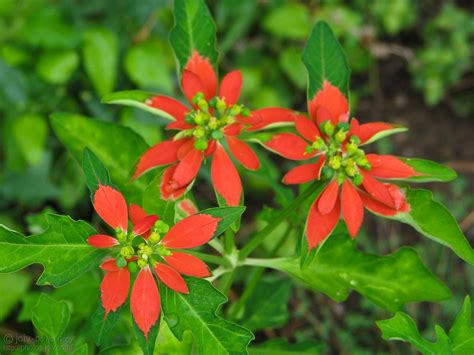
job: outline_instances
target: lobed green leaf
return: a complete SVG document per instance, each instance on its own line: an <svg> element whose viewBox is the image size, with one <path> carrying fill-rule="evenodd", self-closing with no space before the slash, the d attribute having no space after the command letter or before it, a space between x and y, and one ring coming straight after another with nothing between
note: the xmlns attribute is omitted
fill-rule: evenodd
<svg viewBox="0 0 474 355"><path fill-rule="evenodd" d="M423 159L409 158L397 157L402 161L413 168L417 173L422 174L419 176L415 176L404 180L414 182L446 182L451 181L457 178L456 172L452 169L439 163Z"/></svg>
<svg viewBox="0 0 474 355"><path fill-rule="evenodd" d="M207 214L221 219L218 224L217 228L213 236L216 237L223 233L236 222L240 221L241 216L247 207L241 206L237 206L235 207L223 207L211 208L200 211L199 214Z"/></svg>
<svg viewBox="0 0 474 355"><path fill-rule="evenodd" d="M98 188L99 183L102 185L112 186L110 175L107 169L96 155L89 149L85 148L83 153L82 164L83 169L86 181L86 184L88 187L92 196Z"/></svg>

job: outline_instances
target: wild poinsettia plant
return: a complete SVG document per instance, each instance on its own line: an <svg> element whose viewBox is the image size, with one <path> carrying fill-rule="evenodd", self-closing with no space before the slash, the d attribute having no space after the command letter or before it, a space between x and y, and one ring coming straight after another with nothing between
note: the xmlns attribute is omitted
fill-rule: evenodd
<svg viewBox="0 0 474 355"><path fill-rule="evenodd" d="M472 353L472 328L467 320L470 305L468 297L449 335L437 329L440 342L430 343L413 333L409 316L399 312L407 303L424 301L437 302L451 298L450 289L426 267L415 249L403 247L389 255L370 255L357 247L355 238L363 226L364 210L410 225L422 235L451 249L461 260L474 265L474 251L449 211L426 190L409 188L406 183L453 181L457 174L449 168L427 160L366 152L367 144L407 129L395 124L354 119L349 106L349 70L343 50L328 25L320 21L313 28L302 57L308 76L307 104L308 114L299 113L296 108L274 107L250 109L239 98L244 82L238 67L221 77L217 73L216 27L204 0L175 0L174 5L175 26L169 39L178 62L178 77L184 97L137 91L111 93L102 100L106 103L131 106L155 115L160 122L166 122L167 138L149 146L138 133L122 125L66 113L52 114L51 124L60 141L81 164L93 207L103 222L93 216L93 224L54 214L47 215L48 229L39 234L27 237L4 227L0 228L0 272L14 272L32 264L42 264L44 269L37 284L61 287L88 274L102 272L98 305L88 324L90 332L76 341L87 351L97 352L117 345L117 352L136 352L135 342L145 354L171 352L206 354L245 354L258 331L280 327L286 322L293 281L314 292L321 292L337 302L344 302L353 290L379 307L396 314L392 319L377 322L385 339L407 339L435 353ZM38 325L45 314L58 317L45 328L58 344L71 316L68 306L42 295L33 320ZM251 213L244 216L244 195L254 194L255 176L277 196L273 208L252 204ZM297 352L284 338L270 344L257 344L255 351ZM135 340L125 350L118 329L133 329ZM197 186L210 179L217 196L217 202ZM248 143L258 143L265 148L256 153ZM234 160L245 168L239 172ZM319 345L308 350L319 353ZM285 185L301 185L292 190Z"/></svg>

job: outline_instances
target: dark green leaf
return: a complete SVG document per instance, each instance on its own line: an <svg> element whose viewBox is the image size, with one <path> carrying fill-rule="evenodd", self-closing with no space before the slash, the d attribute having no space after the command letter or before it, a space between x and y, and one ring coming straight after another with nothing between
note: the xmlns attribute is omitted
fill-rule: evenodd
<svg viewBox="0 0 474 355"><path fill-rule="evenodd" d="M222 218L219 222L216 230L214 234L214 238L225 232L234 222L239 221L241 216L246 208L243 206L239 206L237 207L225 207L211 208L200 211L199 214L207 214L215 217Z"/></svg>
<svg viewBox="0 0 474 355"><path fill-rule="evenodd" d="M143 207L147 214L154 214L159 216L161 220L171 226L175 224L175 215L176 201L171 200L162 200L161 195L160 188L163 171L160 171L156 176L150 183L146 189L143 195Z"/></svg>
<svg viewBox="0 0 474 355"><path fill-rule="evenodd" d="M307 96L308 100L312 100L317 92L323 87L323 83L326 79L333 85L337 87L347 96L348 92L350 70L343 50L328 24L324 22L318 22L313 28L302 57L307 70L309 79Z"/></svg>
<svg viewBox="0 0 474 355"><path fill-rule="evenodd" d="M121 315L121 310L128 306L128 302L117 310L117 311L109 313L105 319L105 311L100 301L99 302L97 308L90 320L90 330L89 334L94 340L97 346L99 346L103 344L109 336Z"/></svg>
<svg viewBox="0 0 474 355"><path fill-rule="evenodd" d="M189 290L189 294L185 294L177 293L160 284L160 293L162 297L162 306L164 317L172 332L176 335L178 339L183 339L184 332L189 330L193 333L196 351L199 354L243 354L247 353L247 347L250 341L254 338L251 332L246 329L217 316L216 312L219 306L226 301L226 297L213 287L208 281L194 278L186 278Z"/></svg>
<svg viewBox="0 0 474 355"><path fill-rule="evenodd" d="M146 338L142 331L139 329L134 320L132 320L133 328L135 336L142 351L144 355L153 355L155 347L156 340L158 333L160 321L159 319L150 329L148 333L148 337Z"/></svg>
<svg viewBox="0 0 474 355"><path fill-rule="evenodd" d="M456 172L452 169L441 164L431 161L422 159L408 158L403 158L399 157L402 161L411 166L417 173L422 174L421 176L417 176L406 179L402 179L414 182L446 182L454 180L457 176Z"/></svg>
<svg viewBox="0 0 474 355"><path fill-rule="evenodd" d="M471 322L471 301L469 296L466 296L463 305L454 322L449 332L449 336L452 342L453 355L474 354L474 328Z"/></svg>
<svg viewBox="0 0 474 355"><path fill-rule="evenodd" d="M89 149L85 147L83 154L82 163L84 174L86 179L86 183L90 191L91 195L93 195L97 189L99 184L104 185L111 186L111 181L109 173L106 168L93 152Z"/></svg>
<svg viewBox="0 0 474 355"><path fill-rule="evenodd" d="M204 0L175 0L174 5L174 11L175 25L172 30L170 36L170 41L179 64L180 72L182 71L194 51L196 51L202 56L208 58L212 65L216 68L218 54L215 47L216 43L216 26L209 10Z"/></svg>
<svg viewBox="0 0 474 355"><path fill-rule="evenodd" d="M78 277L90 269L97 266L107 251L91 247L86 242L87 237L97 232L92 227L83 221L74 221L69 216L50 215L47 216L49 227L44 233L26 237L21 234L0 226L0 272L11 272L19 270L32 264L38 263L44 265L44 271L37 281L39 285L51 284L55 287L59 287Z"/></svg>
<svg viewBox="0 0 474 355"><path fill-rule="evenodd" d="M272 339L260 344L253 346L249 349L249 355L291 355L308 354L315 355L324 353L324 347L322 343L315 341L302 341L295 344L290 344L286 339L280 338L275 338L277 339Z"/></svg>
<svg viewBox="0 0 474 355"><path fill-rule="evenodd" d="M474 264L474 251L467 240L455 219L444 205L438 202L433 200L432 192L425 190L418 189L412 190L411 189L406 191L406 197L411 209L408 213L400 213L390 218L395 219L410 225L423 235L451 249L461 258L470 264Z"/></svg>
<svg viewBox="0 0 474 355"><path fill-rule="evenodd" d="M274 268L288 273L313 290L323 292L333 299L339 302L346 300L351 290L355 290L380 306L392 311L399 310L405 303L420 301L440 301L450 297L450 290L428 270L422 263L415 250L405 247L390 255L380 256L364 253L357 250L354 243L347 234L333 234L320 247L317 253L308 265L301 270L299 258L286 258L265 260L257 265Z"/></svg>

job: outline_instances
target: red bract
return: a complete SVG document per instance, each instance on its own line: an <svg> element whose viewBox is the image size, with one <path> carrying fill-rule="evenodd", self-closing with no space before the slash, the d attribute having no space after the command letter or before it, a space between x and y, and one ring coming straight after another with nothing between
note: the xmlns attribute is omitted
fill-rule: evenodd
<svg viewBox="0 0 474 355"><path fill-rule="evenodd" d="M294 115L295 126L300 136L290 133L275 134L270 140L264 143L267 148L289 159L296 160L305 160L315 158L315 162L301 165L289 171L283 178L284 184L300 184L323 178L330 181L311 206L308 216L306 232L309 248L313 248L325 240L337 224L341 214L352 237L356 236L362 223L364 206L374 213L385 215L393 215L399 212L407 212L409 208L402 190L397 186L379 181L379 179L403 179L417 175L413 168L394 156L371 154L366 155L360 147L397 128L392 125L380 122L359 125L358 121L354 117L349 123L349 107L346 99L339 89L326 82L307 107L311 118L301 115Z"/></svg>
<svg viewBox="0 0 474 355"><path fill-rule="evenodd" d="M238 206L242 201L242 185L238 172L222 144L225 141L232 156L247 169L254 170L259 169L259 161L255 153L246 143L239 139L239 135L247 124L256 124L256 122L265 122L263 126L278 121L292 120L291 112L283 109L269 108L251 112L237 103L242 88L242 76L240 71L230 72L224 77L218 90L217 76L208 60L194 51L183 72L181 82L184 94L188 100L191 108L170 97L156 95L146 103L171 115L176 120L167 126L168 129L175 129L179 131L174 138L157 144L148 150L141 158L135 170L134 178L138 177L153 167L170 165L163 174L161 184L161 194L166 199L175 199L181 196L195 179L204 159L212 157L211 176L215 192L230 206Z"/></svg>
<svg viewBox="0 0 474 355"><path fill-rule="evenodd" d="M100 185L94 196L94 207L103 220L117 231L116 238L106 235L94 235L88 238L88 243L94 247L103 248L121 246L117 251L117 256L104 262L100 266L106 273L101 284L101 300L106 318L110 311L116 311L127 299L130 286L130 271L140 270L132 288L130 299L130 305L133 317L138 327L147 338L150 330L159 319L160 311L160 298L157 285L152 272L152 268L158 279L168 287L177 292L188 293L187 285L181 274L196 277L206 277L210 275L207 265L196 257L176 250L196 247L205 244L213 237L220 219L206 214L195 214L183 219L170 228L156 216L148 215L138 205L131 205L128 212L133 226L132 232L128 232L127 206L125 200L120 192L108 186ZM143 243L134 243L134 239L140 234L143 239Z"/></svg>

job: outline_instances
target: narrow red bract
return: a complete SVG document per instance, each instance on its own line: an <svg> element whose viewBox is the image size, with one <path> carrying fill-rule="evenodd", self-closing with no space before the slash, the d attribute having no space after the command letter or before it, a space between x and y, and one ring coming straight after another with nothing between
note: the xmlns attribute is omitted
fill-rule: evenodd
<svg viewBox="0 0 474 355"><path fill-rule="evenodd" d="M106 318L110 311L116 311L120 306L124 304L127 298L130 285L130 275L129 271L126 267L116 270L118 271L107 271L101 283L100 290L101 288L101 302L103 307L105 311L105 316ZM112 261L115 263L115 260Z"/></svg>

